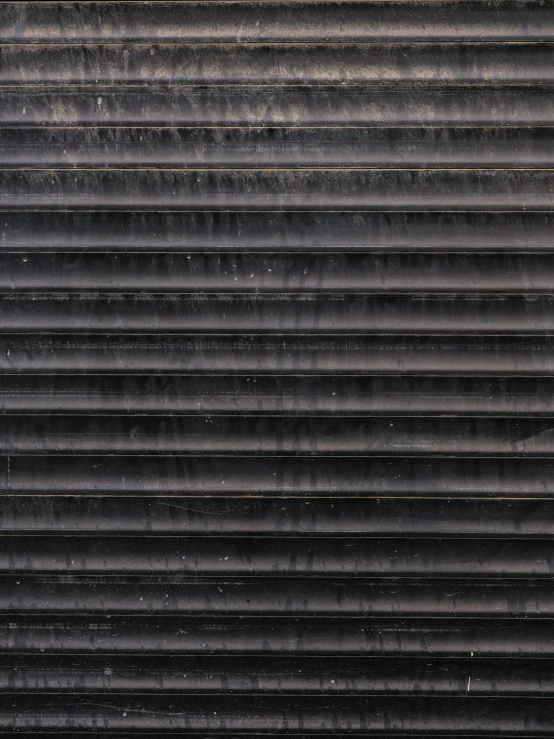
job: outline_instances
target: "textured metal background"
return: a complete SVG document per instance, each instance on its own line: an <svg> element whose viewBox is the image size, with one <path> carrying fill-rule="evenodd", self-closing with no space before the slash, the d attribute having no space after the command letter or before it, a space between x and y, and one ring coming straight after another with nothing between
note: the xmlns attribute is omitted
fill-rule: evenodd
<svg viewBox="0 0 554 739"><path fill-rule="evenodd" d="M112 2L1 2L0 25L0 735L117 735L137 739L147 734L236 739L245 735L554 737L554 2L421 0Z"/></svg>

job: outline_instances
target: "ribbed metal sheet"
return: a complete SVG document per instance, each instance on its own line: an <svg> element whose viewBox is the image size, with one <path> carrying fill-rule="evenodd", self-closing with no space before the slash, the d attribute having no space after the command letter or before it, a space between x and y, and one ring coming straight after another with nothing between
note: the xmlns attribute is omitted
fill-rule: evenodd
<svg viewBox="0 0 554 739"><path fill-rule="evenodd" d="M0 736L41 735L241 739L246 736L545 737L554 735L554 8L552 0L200 0L148 1L0 2Z"/></svg>

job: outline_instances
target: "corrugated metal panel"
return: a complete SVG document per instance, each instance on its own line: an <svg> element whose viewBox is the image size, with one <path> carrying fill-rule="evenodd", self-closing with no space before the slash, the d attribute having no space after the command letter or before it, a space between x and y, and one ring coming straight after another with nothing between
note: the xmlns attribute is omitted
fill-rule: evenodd
<svg viewBox="0 0 554 739"><path fill-rule="evenodd" d="M554 736L554 676L554 3L531 0L364 0L112 2L2 2L0 8L0 734L34 734L207 737L251 735Z"/></svg>

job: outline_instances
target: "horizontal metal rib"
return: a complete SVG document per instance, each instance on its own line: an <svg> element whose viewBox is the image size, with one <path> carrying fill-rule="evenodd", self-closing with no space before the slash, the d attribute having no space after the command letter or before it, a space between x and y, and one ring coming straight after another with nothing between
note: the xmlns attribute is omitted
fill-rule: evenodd
<svg viewBox="0 0 554 739"><path fill-rule="evenodd" d="M16 575L3 578L0 582L0 611L6 615L82 615L92 614L125 615L178 615L216 619L221 616L268 617L325 617L339 619L344 617L371 618L409 617L457 619L478 618L534 618L550 620L554 602L554 587L541 583L532 584L484 582L477 584L435 582L420 584L410 582L318 581L295 579L263 582L216 580L201 581L180 577L166 581L117 578L60 578Z"/></svg>
<svg viewBox="0 0 554 739"><path fill-rule="evenodd" d="M473 211L554 210L554 170L326 170L322 169L280 170L111 170L0 170L0 209L40 208L203 210L378 210Z"/></svg>
<svg viewBox="0 0 554 739"><path fill-rule="evenodd" d="M265 536L267 543L274 537L298 535L312 538L333 536L344 538L350 543L352 537L392 537L399 539L429 537L452 538L473 537L509 539L511 547L519 547L524 540L542 538L551 542L554 523L554 502L547 494L540 500L528 495L520 499L465 499L455 495L451 497L374 498L361 494L361 486L348 488L348 477L344 475L342 490L335 475L311 477L311 488L306 483L306 476L297 475L298 496L292 497L281 490L279 496L211 497L199 491L200 497L183 495L177 475L164 479L160 474L158 484L152 483L150 489L136 487L133 495L125 497L123 488L114 496L73 494L61 485L51 495L13 494L3 490L0 523L0 529L5 536L9 535L96 536L106 535L129 536L144 535L181 536L238 537ZM127 461L123 469L126 476L132 471ZM102 460L93 460L97 470L102 468ZM329 494L330 485L335 485L334 496ZM144 477L153 472L150 466Z"/></svg>
<svg viewBox="0 0 554 739"><path fill-rule="evenodd" d="M259 253L238 251L218 253L82 253L18 253L0 252L0 291L13 294L18 292L81 293L111 292L166 293L286 293L306 296L315 293L321 295L365 293L442 294L461 294L551 293L554 282L554 254L436 253L354 253L345 251L330 253ZM414 273L419 276L414 285Z"/></svg>
<svg viewBox="0 0 554 739"><path fill-rule="evenodd" d="M351 127L291 128L240 128L232 127L210 128L26 128L0 128L0 156L3 167L54 168L104 167L108 168L139 167L224 169L229 168L266 168L321 167L385 168L468 167L532 168L545 169L554 167L554 135L551 128L426 128L355 128Z"/></svg>
<svg viewBox="0 0 554 739"><path fill-rule="evenodd" d="M459 296L382 297L336 294L322 296L280 294L271 296L249 295L165 295L142 293L120 295L34 293L26 296L0 293L0 332L24 333L71 331L75 333L94 332L132 333L177 332L209 334L241 333L286 334L457 334L470 333L493 334L554 334L554 298L550 296Z"/></svg>
<svg viewBox="0 0 554 739"><path fill-rule="evenodd" d="M513 416L554 416L554 382L552 378L515 377L485 378L401 376L253 376L156 376L124 375L116 376L5 375L0 385L0 413L11 414L175 414L200 414L341 415L427 416L432 415Z"/></svg>
<svg viewBox="0 0 554 739"><path fill-rule="evenodd" d="M551 375L554 371L554 341L550 336L520 337L427 336L373 337L363 336L311 337L278 336L271 338L253 335L240 336L185 336L163 334L141 336L16 334L0 336L0 373L73 374L91 373L126 374L296 374L356 374L511 375Z"/></svg>
<svg viewBox="0 0 554 739"><path fill-rule="evenodd" d="M12 455L0 457L0 491L7 494L69 495L180 495L251 496L326 496L339 498L353 496L397 496L410 498L452 496L462 497L551 498L554 491L554 461L550 459L482 458L353 457L333 458L329 456L295 459L285 456L269 459L236 456L228 459L210 455L196 457L162 456L119 456L109 453L105 456Z"/></svg>
<svg viewBox="0 0 554 739"><path fill-rule="evenodd" d="M422 624L422 619L371 619L345 617L340 619L284 617L247 619L222 616L209 622L194 618L163 616L121 617L114 614L110 619L89 614L85 621L82 617L22 616L15 622L12 616L0 620L0 649L3 654L88 655L123 655L136 654L159 657L165 655L221 655L268 656L272 654L287 655L324 655L362 658L377 656L401 657L418 656L429 660L435 657L463 658L480 657L514 657L513 646L518 643L518 657L554 658L551 624L546 619L430 619Z"/></svg>
<svg viewBox="0 0 554 739"><path fill-rule="evenodd" d="M5 536L0 539L0 574L98 576L102 577L143 576L202 577L301 578L381 578L385 580L404 578L455 580L485 578L504 583L517 578L551 579L554 569L554 540L437 539L385 538L307 538L283 537L263 538L167 536L111 537L75 537L68 534L61 536ZM0 667L0 690L2 682Z"/></svg>
<svg viewBox="0 0 554 739"><path fill-rule="evenodd" d="M394 212L309 212L278 212L134 211L23 211L2 211L0 222L3 253L11 251L26 252L90 251L117 252L118 259L126 252L186 252L186 257L197 251L233 252L236 259L241 252L261 252L283 250L285 259L296 258L307 258L307 254L326 251L389 252L417 252L421 259L443 252L499 252L497 259L503 259L507 251L524 255L526 265L530 264L531 252L554 252L554 215L547 212ZM68 275L58 273L55 278L63 284ZM464 269L459 271L460 284L464 284ZM96 268L87 277L93 281Z"/></svg>
<svg viewBox="0 0 554 739"><path fill-rule="evenodd" d="M157 2L153 5L124 1L83 4L36 2L4 2L0 7L0 41L22 43L71 42L149 42L153 41L186 42L215 41L245 43L259 41L321 41L330 42L358 40L474 40L521 41L554 39L554 12L550 5L540 2L517 3L506 0L490 3L444 0L430 4L411 1L399 3L375 2L364 4L360 2L249 2L217 3L214 13L214 2Z"/></svg>
<svg viewBox="0 0 554 739"><path fill-rule="evenodd" d="M377 698L343 697L313 697L308 700L274 696L270 705L262 698L230 696L222 697L191 697L186 700L186 710L182 698L138 697L123 697L79 702L77 707L66 698L19 696L12 699L0 710L0 729L14 729L22 732L68 730L74 731L95 730L101 724L106 731L188 732L194 731L222 735L232 732L252 732L288 735L292 732L365 734L369 731L391 734L390 731L458 735L499 732L514 735L533 732L535 736L548 735L554 730L554 703L544 698L527 698L519 703L505 697L484 701L477 697L420 699L400 697Z"/></svg>
<svg viewBox="0 0 554 739"><path fill-rule="evenodd" d="M102 84L79 88L44 86L4 87L0 109L0 126L245 126L261 127L272 126L461 126L465 127L534 126L552 126L554 122L554 99L549 86L513 86L467 87L402 85L398 82L393 86L364 85L266 86L177 85L140 87ZM329 59L328 49L324 49L325 56Z"/></svg>
<svg viewBox="0 0 554 739"><path fill-rule="evenodd" d="M0 44L0 85L110 85L117 84L144 85L157 84L238 85L243 84L288 85L376 84L491 84L500 85L521 84L530 85L554 83L554 71L549 63L554 48L549 43L520 43L513 45L478 43L421 44L335 44L331 55L326 44L161 44L68 44L50 45Z"/></svg>
<svg viewBox="0 0 554 739"><path fill-rule="evenodd" d="M354 663L348 658L289 656L242 657L230 655L223 659L211 656L170 658L157 656L153 663L150 656L121 657L117 659L55 655L44 658L3 655L0 671L0 693L7 694L18 692L25 694L55 693L84 694L90 693L109 694L226 694L367 695L435 695L520 696L550 696L554 695L553 662L545 658L538 663L523 658L514 660L434 660L405 657L399 661L378 657L364 658L360 656Z"/></svg>
<svg viewBox="0 0 554 739"><path fill-rule="evenodd" d="M207 417L199 416L134 416L66 416L6 417L0 419L0 453L7 454L128 454L310 455L429 456L454 455L489 456L548 456L554 454L554 422L550 419L525 419L393 418L362 419L336 416L329 418L295 418L232 416Z"/></svg>
<svg viewBox="0 0 554 739"><path fill-rule="evenodd" d="M274 697L269 707L266 699L250 697L190 697L186 702L186 711L181 698L137 697L102 698L97 702L86 699L76 707L66 698L23 696L12 698L0 712L0 729L14 729L22 732L68 730L74 731L93 730L100 724L108 731L178 731L210 733L218 735L244 731L288 735L292 732L318 733L339 731L364 735L369 731L388 733L392 731L458 735L499 732L515 735L533 732L535 736L547 735L554 730L554 705L547 699L528 698L520 702L505 698L482 700L478 698L435 698L422 702L420 698L391 697L374 699L355 697L313 697L308 700Z"/></svg>

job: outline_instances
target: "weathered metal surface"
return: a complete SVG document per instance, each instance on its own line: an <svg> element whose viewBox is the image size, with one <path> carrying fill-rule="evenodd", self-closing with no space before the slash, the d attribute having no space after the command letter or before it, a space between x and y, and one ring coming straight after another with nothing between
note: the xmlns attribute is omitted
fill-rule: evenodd
<svg viewBox="0 0 554 739"><path fill-rule="evenodd" d="M309 702L303 697L275 696L269 701L264 696L220 696L188 696L185 703L182 696L139 696L101 697L98 701L86 696L71 713L70 724L73 732L99 732L98 723L108 724L112 731L182 732L181 736L211 734L269 733L286 729L287 733L355 732L361 734L370 732L412 734L434 731L463 734L497 730L517 735L533 732L536 736L551 734L554 721L548 699L533 697L515 701L511 698L494 698L484 701L479 697L429 697L423 705L420 697L390 696L385 697L325 696L312 697ZM23 695L9 701L9 706L0 716L0 729L26 731L38 722L44 732L63 730L68 726L67 697Z"/></svg>
<svg viewBox="0 0 554 739"><path fill-rule="evenodd" d="M550 289L554 280L554 255L549 252L522 254L400 252L336 251L324 254L268 253L238 251L234 253L126 252L62 253L53 250L20 254L0 250L0 285L4 297L19 295L24 300L30 290L54 301L60 293L65 293L64 299L76 292L81 299L92 293L102 293L102 300L111 300L111 293L150 293L153 300L161 293L178 294L183 299L194 293L236 295L247 293L288 294L292 299L316 297L320 301L326 296L344 299L352 294L392 295L435 300L447 294L468 300L471 296L493 300L505 295L525 293L525 300L532 301L531 296L542 297L548 305ZM419 278L414 283L414 272Z"/></svg>
<svg viewBox="0 0 554 739"><path fill-rule="evenodd" d="M525 212L514 210L510 212L470 211L457 212L423 211L418 212L270 211L203 211L61 211L11 210L0 213L0 236L4 252L37 251L42 253L91 251L110 252L184 252L186 258L197 252L217 252L217 258L230 251L235 259L239 253L265 252L298 252L306 259L312 259L310 252L446 252L462 266L459 279L464 279L466 252L513 252L525 255L525 265L533 252L551 252L554 245L554 215L547 211Z"/></svg>
<svg viewBox="0 0 554 739"><path fill-rule="evenodd" d="M299 456L250 454L220 455L211 454L183 455L114 455L92 456L90 452L83 455L60 454L47 456L12 454L6 456L0 469L0 490L6 494L75 495L154 495L247 497L251 495L269 497L273 495L329 497L333 498L394 496L407 497L416 505L419 497L445 497L449 496L549 499L554 488L554 465L549 458L525 459L523 455L514 455L513 459L500 456L478 456L447 458L441 455L317 455L307 452ZM179 506L179 500L166 503L171 507Z"/></svg>
<svg viewBox="0 0 554 739"><path fill-rule="evenodd" d="M530 737L554 734L554 173L554 4L549 0L345 0L86 1L0 2L0 736L167 736L191 739L255 736Z"/></svg>
<svg viewBox="0 0 554 739"><path fill-rule="evenodd" d="M3 167L46 168L134 168L139 167L209 169L255 168L263 155L264 168L324 167L412 169L429 167L548 169L554 165L554 133L552 128L363 128L357 127L293 128L182 128L172 127L150 128L89 128L22 127L0 129L0 156Z"/></svg>
<svg viewBox="0 0 554 739"><path fill-rule="evenodd" d="M554 170L466 170L314 169L270 170L265 169L167 170L154 169L50 170L40 169L0 170L0 208L76 209L203 210L326 210L476 211L547 210L554 208Z"/></svg>
<svg viewBox="0 0 554 739"><path fill-rule="evenodd" d="M216 418L167 416L151 416L146 418L87 416L69 418L63 415L17 419L5 418L0 429L0 452L14 454L82 453L87 454L213 454L230 456L239 455L345 455L390 456L493 455L514 457L551 455L554 450L554 431L550 418L500 419L464 419L438 418L353 419L335 414L332 419L247 418L238 416L220 416Z"/></svg>
<svg viewBox="0 0 554 739"><path fill-rule="evenodd" d="M59 85L122 84L133 85L194 84L199 85L284 84L297 85L370 84L382 86L390 83L433 84L533 85L554 82L554 68L548 63L552 57L552 43L535 42L511 44L472 43L334 44L331 52L327 44L210 44L137 44L131 47L121 44L93 44L33 45L5 44L0 47L0 85Z"/></svg>
<svg viewBox="0 0 554 739"><path fill-rule="evenodd" d="M200 85L186 84L125 86L110 84L81 86L27 85L22 80L23 90L14 84L3 89L0 122L2 126L160 126L381 126L516 126L552 126L554 119L554 100L548 87L527 84L517 86L472 84L463 86L427 84L352 85L342 84L336 85L322 84L315 89L308 85ZM540 63L549 64L550 45Z"/></svg>
<svg viewBox="0 0 554 739"><path fill-rule="evenodd" d="M554 345L549 334L533 336L532 341L524 336L433 336L421 335L401 336L347 335L295 336L290 334L270 336L255 334L244 335L162 334L133 335L69 334L49 333L33 334L16 332L12 334L0 334L0 373L73 374L162 374L167 373L245 375L252 376L270 374L307 375L408 374L480 376L530 375L551 376L554 371ZM460 352L464 362L460 366Z"/></svg>
<svg viewBox="0 0 554 739"><path fill-rule="evenodd" d="M35 375L26 376L4 375L0 388L0 413L95 414L203 414L295 415L326 416L339 415L412 416L441 415L474 416L554 416L554 383L551 377L518 377L401 376L311 375L279 376L271 375L242 376L194 375Z"/></svg>
<svg viewBox="0 0 554 739"><path fill-rule="evenodd" d="M512 497L445 496L377 497L362 495L364 480L354 477L361 465L327 464L323 475L313 474L314 465L304 460L287 460L287 469L294 473L295 497L284 494L290 489L292 477L276 479L274 460L264 461L265 479L249 473L260 465L251 460L238 462L245 469L239 485L236 473L232 496L206 495L218 491L214 475L211 480L196 467L203 479L194 478L194 486L183 484L181 477L186 468L173 460L153 460L94 458L78 460L81 474L96 469L109 474L117 466L133 478L114 489L115 474L103 490L119 494L85 495L86 487L77 490L77 474L72 479L57 467L49 489L48 480L32 481L30 474L13 496L7 488L3 493L2 531L5 536L48 535L64 542L67 536L78 544L82 536L115 536L120 537L139 536L145 545L153 535L188 537L264 537L268 542L274 537L298 536L315 540L340 537L351 541L354 537L408 539L414 541L429 536L439 544L447 539L463 537L466 547L464 556L469 556L470 545L477 542L476 538L502 540L516 549L526 540L541 539L549 541L554 519L554 506L548 487L540 483L534 489L545 494L538 496L527 491L517 500ZM145 478L154 473L156 482L148 488ZM222 463L227 479L230 472L227 459ZM28 457L22 462L30 467L35 460ZM506 621L503 626L508 629L514 626ZM38 498L33 490L44 493ZM552 643L544 642L545 650Z"/></svg>
<svg viewBox="0 0 554 739"><path fill-rule="evenodd" d="M90 2L5 2L0 5L0 39L5 43L104 42L178 42L219 41L223 42L288 41L302 42L313 41L336 42L387 40L470 40L521 41L554 39L554 11L551 4L540 0L521 2L510 0L495 0L477 3L466 0L411 1L341 2L330 0L249 2L237 0L218 3L216 15L212 1L165 1L102 0Z"/></svg>
<svg viewBox="0 0 554 739"><path fill-rule="evenodd" d="M319 539L309 543L304 539L291 536L266 538L209 537L160 537L151 539L146 551L144 537L124 537L104 536L73 539L47 536L31 536L26 539L22 537L5 537L0 544L0 571L2 575L28 572L30 566L49 575L105 575L107 567L113 575L210 577L224 574L255 578L261 576L284 578L298 575L313 579L321 577L353 579L359 577L388 578L392 572L399 577L419 576L424 579L443 575L449 578L480 577L498 579L499 568L505 580L523 577L548 578L552 576L553 545L549 540L528 540L518 543L486 539L474 541L469 549L466 539L371 539L359 537ZM352 665L359 676L363 677L363 667ZM259 665L263 672L263 659Z"/></svg>
<svg viewBox="0 0 554 739"><path fill-rule="evenodd" d="M150 293L109 295L87 294L54 294L35 293L30 297L19 295L0 296L0 332L72 332L105 331L111 334L132 333L179 332L222 335L240 332L255 334L363 334L410 335L417 333L432 335L452 335L466 331L479 334L502 334L517 333L540 334L551 333L554 328L554 298L540 294L525 297L501 296L470 296L450 295L447 301L441 296L379 296L331 294L326 296L280 294L269 296L246 297L242 295L182 295L162 296Z"/></svg>
<svg viewBox="0 0 554 739"><path fill-rule="evenodd" d="M192 694L288 694L361 695L369 691L378 695L412 693L416 695L466 695L469 677L472 692L478 695L505 693L516 697L523 694L550 697L554 687L552 676L553 660L543 659L538 664L529 659L505 660L493 663L460 658L445 675L444 662L405 657L401 662L379 657L367 660L361 666L354 661L348 665L339 657L276 656L268 655L262 658L227 655L223 668L220 657L208 655L173 658L158 655L153 663L151 656L120 657L115 660L103 660L91 655L84 657L59 655L38 661L27 656L10 657L0 666L1 684L5 685L7 675L12 674L13 686L30 693L40 693L47 689L55 693L70 694L76 691L86 694L118 694L143 691L154 694L180 695L183 691ZM256 681L250 678L255 669Z"/></svg>

